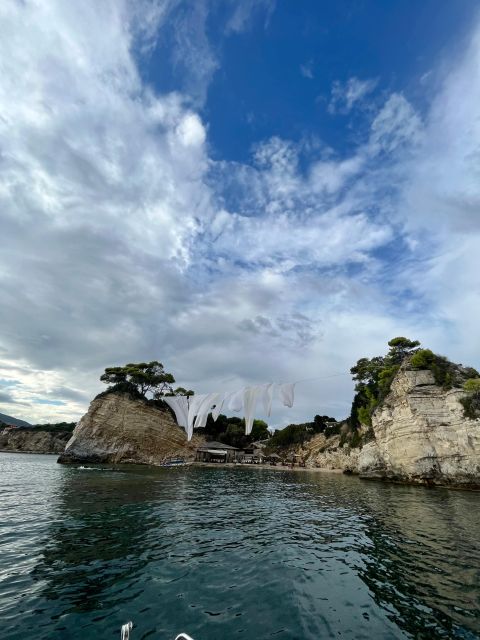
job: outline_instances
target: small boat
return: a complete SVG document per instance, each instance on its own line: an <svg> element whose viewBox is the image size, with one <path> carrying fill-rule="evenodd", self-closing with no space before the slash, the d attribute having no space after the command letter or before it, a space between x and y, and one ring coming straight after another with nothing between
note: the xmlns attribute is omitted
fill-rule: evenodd
<svg viewBox="0 0 480 640"><path fill-rule="evenodd" d="M130 632L134 624L130 621L121 626L121 640L130 640ZM175 640L194 640L187 634L183 632L176 636Z"/></svg>
<svg viewBox="0 0 480 640"><path fill-rule="evenodd" d="M171 467L186 466L187 464L186 460L184 458L180 457L169 457L164 459L160 465L162 467Z"/></svg>

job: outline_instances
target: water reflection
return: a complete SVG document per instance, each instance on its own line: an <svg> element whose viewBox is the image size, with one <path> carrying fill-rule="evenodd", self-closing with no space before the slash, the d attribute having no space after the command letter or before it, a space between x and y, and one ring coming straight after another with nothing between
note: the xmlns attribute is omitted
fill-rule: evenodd
<svg viewBox="0 0 480 640"><path fill-rule="evenodd" d="M136 622L133 638L170 638L183 629L199 640L212 640L238 634L261 640L274 636L280 640L330 638L467 638L480 638L479 598L480 538L477 513L478 494L404 487L364 482L350 477L266 470L192 469L159 470L135 467L119 471L88 471L44 465L46 490L33 492L27 464L8 487L21 486L30 514L29 520L20 505L0 506L1 517L35 522L35 528L24 532L31 549L30 568L19 583L1 583L1 576L14 572L14 553L0 556L0 612L11 610L7 626L9 640L116 637L121 623L130 618ZM7 529L11 541L14 528Z"/></svg>
<svg viewBox="0 0 480 640"><path fill-rule="evenodd" d="M336 520L335 535L329 539L329 550L314 554L318 560L326 560L332 552L356 573L367 586L376 603L399 628L416 638L477 638L480 631L480 538L478 524L478 493L448 491L444 489L429 489L360 481L356 479L335 479L319 476L301 484L302 498L321 505L319 517L328 522L328 509L332 507ZM317 537L316 544L318 549L327 539ZM317 533L323 527L317 522Z"/></svg>
<svg viewBox="0 0 480 640"><path fill-rule="evenodd" d="M374 594L377 604L390 611L390 617L403 629L418 638L450 638L454 637L475 638L480 629L480 547L478 541L478 494L454 492L442 489L376 486L368 489L363 505L370 514L365 531L372 544L365 556L365 565L359 567L359 574Z"/></svg>
<svg viewBox="0 0 480 640"><path fill-rule="evenodd" d="M109 591L117 585L140 574L148 562L147 554L142 553L149 528L160 525L144 505L155 502L156 486L140 481L132 474L129 482L124 482L116 473L73 471L63 477L53 505L53 519L45 537L43 557L33 573L33 578L43 584L43 596L50 600L62 600L62 614L70 612L80 613L97 609L109 603ZM117 603L130 597L127 589L122 593L115 592L113 599Z"/></svg>

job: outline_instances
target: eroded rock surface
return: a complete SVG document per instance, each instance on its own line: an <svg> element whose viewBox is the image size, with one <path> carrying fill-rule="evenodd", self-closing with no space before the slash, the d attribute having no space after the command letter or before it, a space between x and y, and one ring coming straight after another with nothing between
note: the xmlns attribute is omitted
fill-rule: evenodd
<svg viewBox="0 0 480 640"><path fill-rule="evenodd" d="M121 463L158 464L167 456L180 456L193 460L197 446L204 440L196 436L188 443L184 430L178 426L169 410L161 410L138 400L134 400L125 394L112 393L93 399L88 411L79 422L58 461L62 463L90 462L97 463Z"/></svg>
<svg viewBox="0 0 480 640"><path fill-rule="evenodd" d="M435 384L433 374L428 370L412 370L403 366L393 381L390 393L372 416L374 439L362 448L358 457L358 473L365 478L380 478L417 483L465 486L480 486L480 420L465 419L460 399L466 394L460 389L445 390Z"/></svg>
<svg viewBox="0 0 480 640"><path fill-rule="evenodd" d="M298 452L304 461L307 468L320 468L328 470L340 470L353 473L357 472L359 449L351 448L347 446L340 446L340 436L337 435L327 438L322 434L318 434L305 444Z"/></svg>
<svg viewBox="0 0 480 640"><path fill-rule="evenodd" d="M29 453L35 453L54 454L62 452L71 435L69 431L63 432L51 432L24 428L16 429L4 434L0 434L0 450L5 451Z"/></svg>

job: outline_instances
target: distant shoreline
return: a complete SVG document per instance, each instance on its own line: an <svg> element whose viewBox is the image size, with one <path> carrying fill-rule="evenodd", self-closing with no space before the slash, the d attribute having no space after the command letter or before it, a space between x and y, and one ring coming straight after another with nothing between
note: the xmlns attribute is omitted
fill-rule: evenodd
<svg viewBox="0 0 480 640"><path fill-rule="evenodd" d="M330 469L319 467L301 467L297 465L293 467L280 465L276 465L274 466L266 464L246 464L224 463L191 462L188 466L197 467L220 468L249 469L253 468L258 469L277 471L297 471L319 473L344 474L343 469Z"/></svg>
<svg viewBox="0 0 480 640"><path fill-rule="evenodd" d="M293 467L280 465L256 464L217 463L200 462L192 461L183 466L201 468L215 468L220 469L224 468L237 469L257 469L277 471L297 471L319 473L342 474L344 473L343 469L329 469L317 467L301 467L297 465ZM78 465L88 465L97 466L100 464L106 464L118 466L144 466L156 468L180 468L178 467L164 467L160 464L126 463L98 463L85 461L81 462L79 460ZM59 452L32 451L0 449L0 453L28 454L29 455L53 455L58 456ZM76 466L75 463L68 466Z"/></svg>
<svg viewBox="0 0 480 640"><path fill-rule="evenodd" d="M48 455L54 455L58 456L60 454L57 452L44 451L24 450L23 450L1 449L0 448L0 453L5 453L26 454Z"/></svg>

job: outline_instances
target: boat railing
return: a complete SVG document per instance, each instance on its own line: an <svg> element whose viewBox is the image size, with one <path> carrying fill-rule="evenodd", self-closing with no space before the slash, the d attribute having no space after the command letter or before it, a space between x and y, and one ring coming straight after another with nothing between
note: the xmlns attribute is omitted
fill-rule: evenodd
<svg viewBox="0 0 480 640"><path fill-rule="evenodd" d="M121 640L130 640L130 632L134 624L130 621L122 625L121 630ZM183 632L176 636L175 640L194 640L187 634Z"/></svg>

